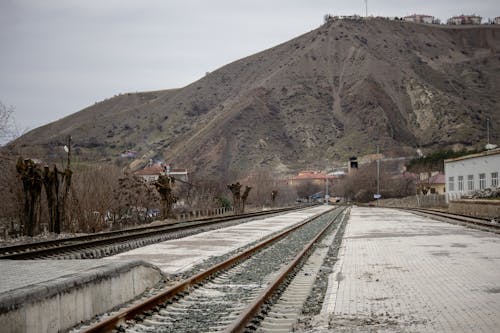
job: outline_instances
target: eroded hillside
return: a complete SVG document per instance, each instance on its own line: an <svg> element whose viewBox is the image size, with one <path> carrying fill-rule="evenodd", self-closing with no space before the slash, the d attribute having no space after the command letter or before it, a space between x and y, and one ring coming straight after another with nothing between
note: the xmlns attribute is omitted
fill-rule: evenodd
<svg viewBox="0 0 500 333"><path fill-rule="evenodd" d="M81 159L96 161L104 159L119 159L120 152L130 149L138 152L137 160L131 164L137 168L152 157L194 170L217 174L267 166L284 172L307 167L320 167L349 156L373 152L378 143L386 153L412 155L417 147L430 149L477 145L485 142L486 118L490 117L493 128L500 128L500 26L454 27L421 25L396 21L371 20L367 21L332 21L319 28L283 44L229 64L182 89L122 95L92 106L54 123L36 129L15 141L12 146L18 153L47 155L70 134ZM500 139L498 132L493 132L493 142Z"/></svg>

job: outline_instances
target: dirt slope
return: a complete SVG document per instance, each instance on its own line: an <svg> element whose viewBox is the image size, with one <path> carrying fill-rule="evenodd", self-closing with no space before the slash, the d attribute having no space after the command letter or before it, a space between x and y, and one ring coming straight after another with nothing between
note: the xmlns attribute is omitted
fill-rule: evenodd
<svg viewBox="0 0 500 333"><path fill-rule="evenodd" d="M349 156L374 152L377 143L385 153L413 155L417 146L425 150L485 144L486 117L491 119L492 128L500 129L500 27L490 26L470 28L432 26L382 20L364 21L334 21L283 44L229 64L182 89L121 95L92 106L61 120L34 130L14 142L12 148L24 155L42 151L47 155L71 133L80 158L96 161L103 159L118 159L120 152L129 149L138 151L138 159L131 165L138 167L150 158L163 159L171 163L197 171L219 174L268 166L284 172L309 167L321 167ZM493 131L493 141L499 142L499 131Z"/></svg>

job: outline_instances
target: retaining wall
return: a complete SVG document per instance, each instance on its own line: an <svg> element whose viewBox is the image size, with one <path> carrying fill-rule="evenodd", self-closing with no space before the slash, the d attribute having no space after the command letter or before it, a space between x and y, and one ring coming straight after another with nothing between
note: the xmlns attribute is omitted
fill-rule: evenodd
<svg viewBox="0 0 500 333"><path fill-rule="evenodd" d="M495 219L500 221L500 200L489 200L467 199L460 199L462 200L452 201L449 202L448 211L451 213L467 215L484 218Z"/></svg>

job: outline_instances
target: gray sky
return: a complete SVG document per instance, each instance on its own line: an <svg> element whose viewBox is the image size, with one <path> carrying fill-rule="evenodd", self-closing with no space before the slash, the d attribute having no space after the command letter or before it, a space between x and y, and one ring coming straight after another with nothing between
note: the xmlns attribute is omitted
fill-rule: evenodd
<svg viewBox="0 0 500 333"><path fill-rule="evenodd" d="M230 62L274 46L318 27L326 13L337 15L364 14L365 4L362 0L185 0L0 0L0 101L6 105L15 107L15 117L19 127L31 129L66 116L94 103L120 93L182 87L200 78L208 71L212 71ZM431 14L443 20L453 15L475 13L486 18L500 16L500 2L496 0L398 0L368 1L369 16L403 16L415 13Z"/></svg>

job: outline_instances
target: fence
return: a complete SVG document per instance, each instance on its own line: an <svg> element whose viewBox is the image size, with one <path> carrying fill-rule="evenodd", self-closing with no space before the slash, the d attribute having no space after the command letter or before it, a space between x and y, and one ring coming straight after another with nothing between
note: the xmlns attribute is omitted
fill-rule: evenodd
<svg viewBox="0 0 500 333"><path fill-rule="evenodd" d="M216 208L212 209L198 210L187 212L177 214L177 219L182 221L192 219L203 217L218 216L226 215L228 214L232 214L234 210L227 208Z"/></svg>
<svg viewBox="0 0 500 333"><path fill-rule="evenodd" d="M424 208L443 208L447 207L446 196L441 194L430 194L426 195L416 195L402 198L398 198L384 199L379 200L379 204L385 206L393 207Z"/></svg>

